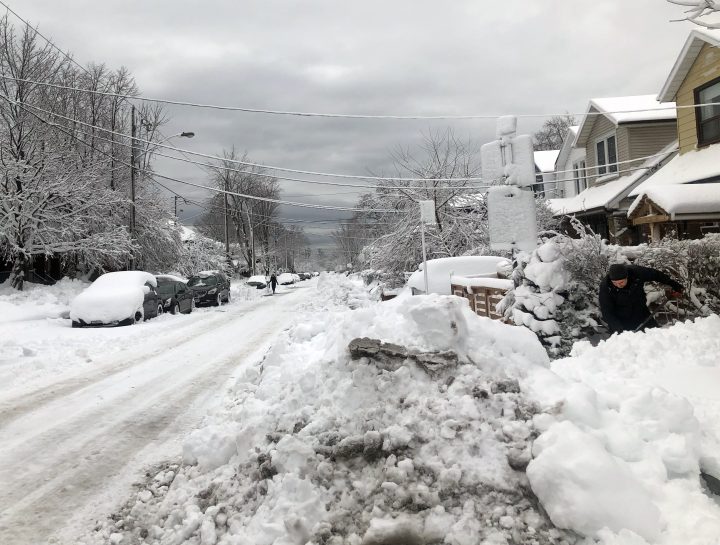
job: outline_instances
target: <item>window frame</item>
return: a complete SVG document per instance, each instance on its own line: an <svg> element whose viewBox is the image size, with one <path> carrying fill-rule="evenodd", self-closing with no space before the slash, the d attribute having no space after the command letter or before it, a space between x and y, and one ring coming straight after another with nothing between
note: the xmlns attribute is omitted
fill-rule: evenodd
<svg viewBox="0 0 720 545"><path fill-rule="evenodd" d="M705 147L720 142L720 135L711 140L702 139L702 129L703 121L701 121L701 108L695 108L696 133L697 141L697 147ZM720 76L694 89L693 94L695 106L696 105L701 103L699 96L701 92L720 83ZM720 115L716 115L704 121L706 122L712 120L720 119Z"/></svg>
<svg viewBox="0 0 720 545"><path fill-rule="evenodd" d="M619 157L617 131L611 131L600 137L594 141L595 165L596 174L598 178L601 178L618 175L618 167ZM614 164L610 165L609 151L608 142L610 138L614 138L615 158ZM605 163L601 166L599 162L598 146L601 142L603 145L605 157ZM601 168L603 168L605 172L600 172Z"/></svg>
<svg viewBox="0 0 720 545"><path fill-rule="evenodd" d="M588 188L587 177L587 168L586 159L585 158L573 163L573 178L576 194L579 194L583 191Z"/></svg>

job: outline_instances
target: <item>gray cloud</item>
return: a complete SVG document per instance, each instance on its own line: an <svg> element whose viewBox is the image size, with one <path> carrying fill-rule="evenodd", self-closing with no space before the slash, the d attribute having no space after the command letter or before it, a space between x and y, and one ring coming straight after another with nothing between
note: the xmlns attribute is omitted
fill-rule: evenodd
<svg viewBox="0 0 720 545"><path fill-rule="evenodd" d="M668 21L681 15L678 7L659 0L521 0L513 2L411 0L344 2L333 0L258 0L248 1L132 0L120 2L33 0L11 1L10 5L82 62L103 62L111 67L128 66L146 96L266 109L392 115L438 115L582 112L591 97L657 93L692 26ZM494 138L493 120L439 122L300 118L173 107L167 107L171 120L164 134L193 130L197 135L193 140L177 139L175 145L214 155L234 146L259 163L305 170L361 175L391 171L390 150L399 145L416 146L429 129L452 126L458 135L480 143ZM291 200L347 206L356 200L351 188L328 187L281 181L285 195L308 195ZM200 185L208 182L200 167L164 160L158 161L156 170ZM322 219L344 217L348 214L282 207L283 217ZM196 200L206 197L204 191L169 183L175 190ZM521 131L534 132L543 119L520 120ZM193 207L184 207L187 218L199 211ZM329 241L316 231L314 242Z"/></svg>

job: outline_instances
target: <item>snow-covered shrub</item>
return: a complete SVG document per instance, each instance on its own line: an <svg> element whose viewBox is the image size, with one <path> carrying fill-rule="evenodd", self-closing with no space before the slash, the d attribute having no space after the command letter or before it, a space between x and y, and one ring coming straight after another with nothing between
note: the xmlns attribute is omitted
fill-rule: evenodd
<svg viewBox="0 0 720 545"><path fill-rule="evenodd" d="M598 235L575 220L571 220L578 239L563 234L549 233L543 243L534 252L520 254L517 266L513 273L514 287L501 303L500 307L506 317L510 319L517 325L525 325L536 333L551 356L567 355L575 341L593 334L600 327L601 319L597 294L600 283L611 263L624 262L626 258L616 246L610 246Z"/></svg>
<svg viewBox="0 0 720 545"><path fill-rule="evenodd" d="M684 285L687 297L680 301L680 315L686 318L692 318L720 312L720 234L709 234L705 238L697 240L681 240L667 238L658 243L643 247L635 263L641 265L655 268L664 272ZM677 311L672 301L666 305L670 311Z"/></svg>
<svg viewBox="0 0 720 545"><path fill-rule="evenodd" d="M188 276L192 275L204 270L228 270L228 263L222 245L218 242L207 237L201 236L197 236L195 239L187 241L182 246L178 262L174 268L182 274Z"/></svg>
<svg viewBox="0 0 720 545"><path fill-rule="evenodd" d="M658 243L633 247L624 247L609 245L590 229L573 219L572 223L578 238L557 234L545 240L541 246L531 253L521 254L513 274L514 287L501 303L501 311L517 325L525 325L536 333L552 357L568 355L574 342L604 329L598 302L598 288L612 263L632 263L661 270L684 285L687 296L681 300L679 312L675 302L664 297L665 285L657 289L650 285L646 287L650 308L654 313L669 314L674 318L689 319L720 312L720 235L713 234L699 240L687 240L665 239Z"/></svg>

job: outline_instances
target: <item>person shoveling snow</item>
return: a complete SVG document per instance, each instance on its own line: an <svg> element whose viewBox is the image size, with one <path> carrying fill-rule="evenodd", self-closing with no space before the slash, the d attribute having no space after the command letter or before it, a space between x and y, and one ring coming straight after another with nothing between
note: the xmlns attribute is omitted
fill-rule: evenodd
<svg viewBox="0 0 720 545"><path fill-rule="evenodd" d="M656 282L669 285L672 289L671 297L679 297L684 289L682 285L659 270L635 265L614 264L609 267L608 273L602 281L599 290L599 299L602 316L608 326L610 333L620 333L626 331L638 331L659 326L647 306L644 286L646 282Z"/></svg>

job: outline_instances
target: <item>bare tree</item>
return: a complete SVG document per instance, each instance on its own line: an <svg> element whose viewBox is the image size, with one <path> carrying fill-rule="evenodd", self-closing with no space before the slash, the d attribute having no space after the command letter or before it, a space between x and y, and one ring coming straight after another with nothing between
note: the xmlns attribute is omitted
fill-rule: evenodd
<svg viewBox="0 0 720 545"><path fill-rule="evenodd" d="M264 168L249 166L238 166L237 160L246 163L250 162L246 153L240 156L233 147L232 150L222 152L224 157L212 171L212 178L216 188L229 192L223 199L222 207L225 208L225 199L227 199L228 220L235 239L240 243L241 250L249 270L254 273L257 261L263 262L265 270L269 269L270 251L270 242L273 220L277 214L278 204L271 201L279 198L280 191L277 179L267 174Z"/></svg>
<svg viewBox="0 0 720 545"><path fill-rule="evenodd" d="M703 27L710 29L720 29L720 23L714 23L701 19L704 17L720 11L720 0L666 0L669 2L677 5L689 7L690 9L686 10L687 16L679 20L686 20Z"/></svg>
<svg viewBox="0 0 720 545"><path fill-rule="evenodd" d="M545 121L540 129L533 134L534 148L537 151L550 150L559 150L562 146L564 140L570 127L576 124L575 118L571 115L567 114L566 115L556 116Z"/></svg>
<svg viewBox="0 0 720 545"><path fill-rule="evenodd" d="M367 211L360 216L363 221L363 236L374 239L365 243L359 260L362 267L381 268L398 275L407 270L414 270L421 257L419 200L433 201L437 226L427 232L428 257L443 257L454 256L478 247L483 237L481 230L476 227L485 213L483 199L467 189L471 179L479 176L479 150L470 142L462 142L449 130L429 133L417 151L401 148L393 153L397 178L415 178L421 181L395 179L383 185L392 186L362 197L359 206ZM394 212L378 212L378 210L391 210Z"/></svg>
<svg viewBox="0 0 720 545"><path fill-rule="evenodd" d="M166 119L161 107L143 105L140 109L140 137L144 142L139 147L139 176L135 209L139 220L136 241L129 240L127 227L130 213L130 138L115 136L112 132L128 133L130 104L126 100L78 90L112 91L131 95L138 92L130 75L124 68L113 73L103 65L92 65L81 71L52 47L41 43L35 30L26 25L17 31L4 16L0 21L0 73L10 77L0 80L0 254L13 263L12 284L22 290L25 272L39 254L60 260L69 272L84 268L120 268L127 264L132 251L141 265L158 267L175 262L179 248L179 240L170 223L169 207L162 206L163 199L152 182L152 142L160 138L158 131ZM32 81L56 84L60 87L36 84Z"/></svg>

